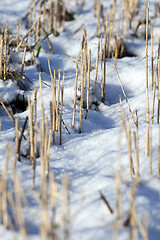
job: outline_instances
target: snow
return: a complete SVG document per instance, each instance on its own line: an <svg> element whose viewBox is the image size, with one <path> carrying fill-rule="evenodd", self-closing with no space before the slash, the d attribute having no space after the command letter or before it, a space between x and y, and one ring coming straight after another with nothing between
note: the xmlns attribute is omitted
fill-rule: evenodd
<svg viewBox="0 0 160 240"><path fill-rule="evenodd" d="M74 58L80 54L80 44L83 34L83 28L69 41L69 36L84 23L87 33L88 45L92 54L91 65L95 68L96 60L98 39L96 35L96 18L93 13L93 1L86 0L84 9L76 8L73 3L72 9L79 11L74 21L65 23L65 32L60 32L59 37L49 36L53 49L54 55L50 54L46 39L43 43L39 58L35 61L40 63L43 70L42 75L42 80L51 86L51 79L48 66L49 59L52 71L55 69L65 73L64 102L63 119L70 133L62 126L62 145L58 145L58 135L56 135L56 144L51 144L50 155L50 172L54 173L56 182L61 190L63 177L67 172L70 182L71 217L70 222L70 239L96 240L113 239L116 221L116 183L115 176L117 169L127 181L128 186L122 179L122 198L124 215L127 220L130 204L127 192L132 189L132 182L129 171L129 161L127 144L121 118L122 115L118 97L121 96L124 111L129 120L132 134L136 129L131 116L116 73L114 69L114 59L106 59L106 103L101 103L100 90L97 86L95 95L91 97L93 102L98 102L98 110L95 105L89 110L87 119L82 118L82 133L78 134L79 114L79 106L77 106L75 121L75 129L72 129L72 120L76 69L75 62L68 60L68 55ZM138 111L139 132L140 175L141 183L137 185L135 201L136 209L142 223L148 222L148 239L155 240L160 240L160 181L157 177L158 171L158 156L159 126L156 122L158 90L156 93L156 98L154 122L152 126L152 156L153 172L150 176L149 167L149 157L145 157L146 133L146 80L145 39L137 39L128 34L126 38L126 45L137 57L126 57L117 60L117 69L130 105L132 112ZM39 190L41 181L41 159L37 157L37 163L35 185L35 191L32 190L32 183L33 173L28 159L22 157L22 161L17 163L17 172L30 205L29 211L23 209L31 222L28 239L39 239L40 211L38 203ZM37 116L39 125L42 118L40 98L39 79L39 74L37 66L24 66L24 74L32 83L28 83L30 90L26 91L19 89L14 81L0 81L0 101L11 101L19 94L29 96L33 99L33 89L38 88L38 96ZM1 132L0 137L0 166L3 173L5 162L5 150L9 141L12 147L10 163L15 159L15 131L13 123L4 110L0 105ZM7 0L0 3L0 11L3 23L8 20L14 31L16 26L16 21L26 14L30 0ZM52 89L42 83L43 100L45 109L45 115L49 117L50 113L50 103L52 96ZM14 239L22 239L19 233L0 226L0 237L5 240ZM149 40L149 83L150 117L151 118L153 92L151 85L151 40ZM154 55L158 48L155 34L159 35L159 17L153 19L154 33ZM122 227L118 233L118 239L129 239L130 227ZM100 191L102 192L115 212L112 215L100 197ZM16 67L21 62L22 53L15 53L11 56ZM27 108L25 112L14 114L20 120L24 121L29 112ZM150 16L154 16L154 5L157 1L153 0L150 3ZM26 151L28 143L22 142L22 153ZM136 170L136 162L134 154L134 147L132 142L133 163ZM91 73L91 79L95 79L95 69ZM104 13L109 5L104 1ZM21 25L22 33L26 32L25 26ZM98 77L98 83L100 83L101 74L99 70ZM38 135L38 148L40 144L40 139ZM143 239L139 231L139 239ZM80 84L80 75L77 83ZM8 173L12 174L11 168ZM93 81L90 86L93 87ZM77 94L80 95L80 89Z"/></svg>

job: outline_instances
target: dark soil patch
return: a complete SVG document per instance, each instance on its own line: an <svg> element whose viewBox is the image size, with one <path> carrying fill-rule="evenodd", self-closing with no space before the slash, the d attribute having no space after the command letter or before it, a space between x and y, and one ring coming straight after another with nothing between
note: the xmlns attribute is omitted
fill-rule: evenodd
<svg viewBox="0 0 160 240"><path fill-rule="evenodd" d="M9 102L3 102L6 107L10 107L12 110L13 114L20 113L26 111L27 107L28 107L28 103L25 97L23 96L25 95L19 95L21 94L17 95L15 99Z"/></svg>
<svg viewBox="0 0 160 240"><path fill-rule="evenodd" d="M137 55L129 50L128 49L125 44L121 43L120 43L118 47L117 58L118 59L125 57L136 57ZM106 51L106 58L114 58L115 56L115 46L114 48L111 46L110 54L108 54L108 48Z"/></svg>

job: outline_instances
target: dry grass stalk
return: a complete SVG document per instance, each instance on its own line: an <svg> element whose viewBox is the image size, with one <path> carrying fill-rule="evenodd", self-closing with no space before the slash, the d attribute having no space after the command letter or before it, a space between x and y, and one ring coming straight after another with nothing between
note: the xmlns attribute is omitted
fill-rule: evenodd
<svg viewBox="0 0 160 240"><path fill-rule="evenodd" d="M124 24L125 16L125 12L123 8L122 12L121 21L121 28L120 35L123 36L124 30L125 29Z"/></svg>
<svg viewBox="0 0 160 240"><path fill-rule="evenodd" d="M60 84L61 76L61 72L59 69L58 74L58 88L57 101L57 107L59 113L60 96ZM58 126L57 120L58 122L58 118L56 118L56 132L58 129L57 125Z"/></svg>
<svg viewBox="0 0 160 240"><path fill-rule="evenodd" d="M73 128L74 128L75 122L75 117L76 105L77 93L77 89L78 75L78 56L76 59L76 70L75 85L75 90L74 101L73 112L72 127Z"/></svg>
<svg viewBox="0 0 160 240"><path fill-rule="evenodd" d="M103 68L103 48L102 35L101 38L101 49L100 53L101 63L101 96L103 100L103 84L104 80L103 79L104 75Z"/></svg>
<svg viewBox="0 0 160 240"><path fill-rule="evenodd" d="M87 84L86 83L87 76L85 75L87 75L88 67L88 55L87 40L87 33L85 28L83 28L83 61L84 69L83 67L84 71L84 87L85 89Z"/></svg>
<svg viewBox="0 0 160 240"><path fill-rule="evenodd" d="M54 23L54 32L56 36L57 33L57 14L58 12L55 6L54 9L54 21L53 19ZM57 1L57 4L56 5L58 9L58 0Z"/></svg>
<svg viewBox="0 0 160 240"><path fill-rule="evenodd" d="M131 194L130 203L129 219L129 224L131 227L131 231L130 233L131 239L135 240L133 239L135 239L134 234L134 230L136 226L136 224L134 216L134 212L136 212L135 205L135 201L136 185L136 180L133 181L133 182Z"/></svg>
<svg viewBox="0 0 160 240"><path fill-rule="evenodd" d="M143 239L145 240L149 240L147 232L144 226L141 221L141 220L136 211L133 211L133 215L134 219L137 224L140 231Z"/></svg>
<svg viewBox="0 0 160 240"><path fill-rule="evenodd" d="M111 13L110 22L112 22L112 29L111 34L111 38L113 38L115 34L114 32L115 24L115 17L116 11L115 13L116 7L116 5L115 0L111 8Z"/></svg>
<svg viewBox="0 0 160 240"><path fill-rule="evenodd" d="M64 234L64 239L69 239L70 225L70 200L69 191L70 187L69 178L67 174L65 174L62 180L63 180L62 185L63 189L62 187L62 202L61 207L62 205L61 212L61 217L62 227Z"/></svg>
<svg viewBox="0 0 160 240"><path fill-rule="evenodd" d="M48 63L49 71L51 76L52 86L52 104L49 106L52 106L53 110L52 112L53 114L53 126L52 128L53 132L53 136L52 134L53 138L53 144L55 141L55 135L56 125L57 123L57 128L59 136L59 141L60 139L60 133L61 135L60 131L59 118L59 113L56 100L56 72L54 69L54 79L53 77L50 65L49 59L48 58Z"/></svg>
<svg viewBox="0 0 160 240"><path fill-rule="evenodd" d="M50 5L49 6L49 7L46 6L46 2L44 0L44 4L42 5L44 5L43 12L43 24L45 28L46 31L46 29L50 30L50 26L51 22L50 17L50 13L51 9L52 9Z"/></svg>
<svg viewBox="0 0 160 240"><path fill-rule="evenodd" d="M65 30L65 19L66 15L65 4L65 0L63 0L62 5L62 25L63 33Z"/></svg>
<svg viewBox="0 0 160 240"><path fill-rule="evenodd" d="M38 43L41 29L40 17L42 13L42 9L40 8L38 16L38 19L36 29L35 38L35 42L37 42Z"/></svg>
<svg viewBox="0 0 160 240"><path fill-rule="evenodd" d="M82 29L83 27L84 29L84 24L81 24L83 25L79 25L81 26L77 28L69 37L69 39L72 39L76 33Z"/></svg>
<svg viewBox="0 0 160 240"><path fill-rule="evenodd" d="M130 129L129 120L127 121L127 125L126 123L125 116L121 100L121 96L120 99L120 105L122 113L122 121L126 137L128 149L129 158L130 172L130 176L132 179L132 174L135 174L133 163L132 159L132 155L131 140L131 133Z"/></svg>
<svg viewBox="0 0 160 240"><path fill-rule="evenodd" d="M153 89L154 81L154 64L153 51L153 24L151 27L151 62L152 76L152 87Z"/></svg>
<svg viewBox="0 0 160 240"><path fill-rule="evenodd" d="M53 14L54 9L54 5L53 1L49 1L49 6L50 4L49 9L49 31L51 32L53 29L54 28L53 25L55 19L53 19L54 15Z"/></svg>
<svg viewBox="0 0 160 240"><path fill-rule="evenodd" d="M10 147L11 146L7 145L6 150L6 159L5 164L2 181L3 181L2 184L2 207L3 219L3 223L6 228L9 227L9 216L7 208L7 187L8 171L8 165L10 154Z"/></svg>
<svg viewBox="0 0 160 240"><path fill-rule="evenodd" d="M106 32L105 19L103 13L103 3L101 3L100 6L100 12L102 21L102 25L104 30L104 34Z"/></svg>
<svg viewBox="0 0 160 240"><path fill-rule="evenodd" d="M19 43L19 45L17 47L17 52L18 50L21 46L22 46L25 39L27 39L33 30L38 21L38 18L29 29L26 34Z"/></svg>
<svg viewBox="0 0 160 240"><path fill-rule="evenodd" d="M64 89L65 74L64 72L63 75L63 79L61 91L61 104L60 119L60 127L59 142L60 146L62 143L62 139L61 135L62 131L62 121L63 107L63 103Z"/></svg>
<svg viewBox="0 0 160 240"><path fill-rule="evenodd" d="M46 173L48 176L49 172L49 160L50 148L51 140L52 132L50 131L49 130L48 118L46 115L46 122L45 137L45 146L44 144L45 150L46 165Z"/></svg>
<svg viewBox="0 0 160 240"><path fill-rule="evenodd" d="M95 92L95 88L97 83L98 69L99 56L100 44L100 38L98 41L97 53L96 62L95 76L95 80L92 93L94 94Z"/></svg>
<svg viewBox="0 0 160 240"><path fill-rule="evenodd" d="M43 103L42 90L42 83L41 72L39 72L39 80L40 92L41 106L41 110L43 107Z"/></svg>
<svg viewBox="0 0 160 240"><path fill-rule="evenodd" d="M101 9L100 8L100 4L99 0L98 0L96 4L97 13L96 11L97 19L97 37L100 37L100 15Z"/></svg>
<svg viewBox="0 0 160 240"><path fill-rule="evenodd" d="M158 57L158 88L159 92L158 96L158 100L157 113L157 124L159 124L159 119L160 105L160 60Z"/></svg>
<svg viewBox="0 0 160 240"><path fill-rule="evenodd" d="M136 165L137 170L136 173L136 177L137 183L141 184L139 183L141 182L140 179L139 162L139 149L137 143L137 138L136 131L134 131L133 134L134 148L135 153Z"/></svg>
<svg viewBox="0 0 160 240"><path fill-rule="evenodd" d="M26 52L27 48L28 36L25 43L25 44L23 56L22 60L22 64L20 65L22 65L21 70L21 75L23 75L24 66L25 62Z"/></svg>
<svg viewBox="0 0 160 240"><path fill-rule="evenodd" d="M47 195L46 197L44 193L43 198L41 202L41 213L42 215L41 220L41 224L40 231L41 239L47 239L48 237L50 226L48 213L47 208Z"/></svg>
<svg viewBox="0 0 160 240"><path fill-rule="evenodd" d="M22 214L21 216L22 210L21 212L22 208L21 202L16 203L18 202L17 201L18 194L16 182L17 178L16 172L14 167L13 168L13 180L15 196L15 199L13 199L13 193L9 191L7 187L9 180L8 174L9 164L9 159L11 155L11 149L9 144L8 143L6 150L6 160L3 174L1 174L0 185L0 193L1 205L0 209L1 221L3 218L3 224L6 228L10 228L14 230L16 224L17 224L18 230L21 234L24 240L25 238L26 240L26 231L24 222L24 218ZM12 211L13 214L12 219L11 219L10 215ZM23 197L24 201L23 199L24 204L26 203L26 199ZM15 157L14 165L15 167L16 165L16 159Z"/></svg>
<svg viewBox="0 0 160 240"><path fill-rule="evenodd" d="M128 13L127 15L126 22L124 30L122 42L120 54L121 58L123 55L124 49L124 45L127 33L128 27L128 22L129 18L128 17Z"/></svg>
<svg viewBox="0 0 160 240"><path fill-rule="evenodd" d="M123 169L122 170L122 178L125 184L127 189L127 193L130 203L130 207L128 217L125 221L123 225L125 227L130 227L130 233L129 231L130 237L130 239L134 239L132 240L138 239L138 229L139 229L143 239L146 240L148 240L148 235L147 231L141 221L136 211L135 204L135 198L137 182L136 179L132 182L132 188L130 191L128 188L128 184L126 178L124 174ZM118 228L123 226L116 223L113 225L115 230L114 235L116 240L118 236ZM122 221L124 217L125 216L122 216ZM118 182L119 182L118 178L117 181ZM118 202L118 199L117 200ZM119 205L119 202L118 203Z"/></svg>
<svg viewBox="0 0 160 240"><path fill-rule="evenodd" d="M121 225L123 225L123 208L122 201L121 186L121 182L120 175L118 171L116 171L116 198L117 202L116 200L117 210L117 217L119 220Z"/></svg>
<svg viewBox="0 0 160 240"><path fill-rule="evenodd" d="M84 118L87 118L88 113L90 105L90 74L91 60L91 49L89 49L89 53L88 64L88 75L87 90L87 102L86 117Z"/></svg>
<svg viewBox="0 0 160 240"><path fill-rule="evenodd" d="M113 23L111 21L109 25L109 30L108 41L107 50L108 48L107 58L110 58L111 44L111 37L113 28L112 24L113 26Z"/></svg>
<svg viewBox="0 0 160 240"><path fill-rule="evenodd" d="M30 142L29 140L30 148L30 162L31 166L33 164L34 152L34 147L33 142L34 144L33 137L34 139L33 134L33 129L34 131L33 122L33 104L30 100L29 96L28 95L28 100L29 116L29 136Z"/></svg>
<svg viewBox="0 0 160 240"><path fill-rule="evenodd" d="M0 79L2 79L3 78L2 73L2 66L3 52L3 39L1 34L0 37Z"/></svg>
<svg viewBox="0 0 160 240"><path fill-rule="evenodd" d="M10 113L7 109L3 102L0 100L0 103L10 118L14 125L15 127L15 120L12 114L10 114Z"/></svg>
<svg viewBox="0 0 160 240"><path fill-rule="evenodd" d="M37 118L37 89L35 89L34 92L34 101L33 105L34 117L34 121L33 132L34 130L33 134L34 132L33 137L33 179L32 188L34 191L35 184L36 168L36 162L37 146L37 133L38 129Z"/></svg>
<svg viewBox="0 0 160 240"><path fill-rule="evenodd" d="M51 205L53 216L55 213L57 202L58 193L57 190L57 184L54 179L54 173L52 172L50 172L49 176L50 184L51 188L50 189L50 193ZM55 217L54 215L53 217Z"/></svg>
<svg viewBox="0 0 160 240"><path fill-rule="evenodd" d="M18 140L18 146L17 150L18 156L18 161L22 161L20 159L20 151L22 138L25 130L28 119L28 116L27 116L24 123L20 137Z"/></svg>
<svg viewBox="0 0 160 240"><path fill-rule="evenodd" d="M80 109L79 124L79 133L81 133L81 127L82 113L83 101L84 87L84 68L83 61L84 57L83 50L82 46L83 48L83 43L81 43L81 89L80 104Z"/></svg>
<svg viewBox="0 0 160 240"><path fill-rule="evenodd" d="M135 114L136 118L136 135L137 149L137 157L139 160L139 127L138 120L138 116L137 109Z"/></svg>
<svg viewBox="0 0 160 240"><path fill-rule="evenodd" d="M106 81L106 58L105 60L106 56L106 38L104 39L103 54L103 87L102 94L103 92L102 99L103 104L105 101L105 95Z"/></svg>
<svg viewBox="0 0 160 240"><path fill-rule="evenodd" d="M53 77L50 64L49 59L48 60L48 65L51 78L52 88L52 97L50 105L50 116L51 114L50 119L51 123L52 137L52 142L55 143L55 137L56 121L56 109L55 111L56 103L56 82L55 84L56 78L56 74L54 70L54 79Z"/></svg>
<svg viewBox="0 0 160 240"><path fill-rule="evenodd" d="M48 140L47 151L47 164L46 168L48 175L49 173L49 164L50 150L51 142L52 134L52 130L50 129Z"/></svg>
<svg viewBox="0 0 160 240"><path fill-rule="evenodd" d="M121 17L121 13L119 13L118 22L117 33L117 37L119 37L120 33L120 23Z"/></svg>
<svg viewBox="0 0 160 240"><path fill-rule="evenodd" d="M59 119L59 113L57 108L56 105L56 99L55 99L53 104L54 104L55 107L56 119ZM59 137L59 141L61 137L60 136L61 132L60 134L60 129L59 120L57 122L57 126Z"/></svg>
<svg viewBox="0 0 160 240"><path fill-rule="evenodd" d="M154 121L154 112L155 98L156 82L157 70L156 68L155 68L153 73L154 73L153 87L153 96L152 109L151 123L152 125Z"/></svg>
<svg viewBox="0 0 160 240"><path fill-rule="evenodd" d="M1 200L0 209L0 216L3 223L4 227L14 230L15 228L19 232L21 237L25 240L28 240L27 230L25 221L24 208L29 210L29 206L19 178L16 171L16 160L14 161L12 170L13 174L9 175L9 159L11 155L11 150L9 145L7 145L6 154L6 160L4 170L2 175L1 173L0 184L0 202ZM70 231L70 207L69 184L69 179L67 175L63 178L63 183L62 192L58 193L57 189L57 185L54 180L54 175L49 173L49 188L47 188L46 183L46 175L44 170L46 166L42 161L44 178L41 198L39 200L40 209L41 213L41 219L40 234L43 239L57 239L57 224L56 211L58 198L60 195L61 201L61 209L60 222L58 222L58 229L63 233L63 239L69 239ZM10 180L8 176L13 176L13 191L8 190L7 186ZM46 141L46 136L43 135L43 127L41 127L44 142ZM47 208L51 206L52 214L50 215ZM46 146L45 142L42 146ZM41 122L41 126L44 124ZM29 214L29 211L26 213ZM42 157L46 155L44 154Z"/></svg>
<svg viewBox="0 0 160 240"><path fill-rule="evenodd" d="M42 199L44 195L46 190L46 160L45 156L46 158L45 151L45 139L46 141L45 134L45 128L43 120L41 121L40 132L41 139L40 146L40 150L41 166L41 181L40 192L40 196Z"/></svg>
<svg viewBox="0 0 160 240"><path fill-rule="evenodd" d="M7 78L7 65L6 67L7 61L7 40L8 30L6 27L4 35L4 42L3 57L3 79L6 80Z"/></svg>
<svg viewBox="0 0 160 240"><path fill-rule="evenodd" d="M52 100L50 102L50 112L51 116L50 117L50 123L51 121L50 125L51 123L50 128L51 129L53 130L53 93L54 83L54 79L52 73L49 58L48 60L48 65L51 78L52 88Z"/></svg>
<svg viewBox="0 0 160 240"><path fill-rule="evenodd" d="M53 134L53 105L51 100L50 103L50 129L52 132L52 136Z"/></svg>
<svg viewBox="0 0 160 240"><path fill-rule="evenodd" d="M24 240L28 239L27 238L27 231L25 226L25 222L24 215L22 209L23 209L22 204L22 188L20 184L20 182L16 173L15 182L15 189L16 193L15 196L15 200L16 204L15 202L17 216L17 220L19 228L19 230Z"/></svg>
<svg viewBox="0 0 160 240"><path fill-rule="evenodd" d="M15 133L16 147L16 151L18 154L18 117L15 121Z"/></svg>
<svg viewBox="0 0 160 240"><path fill-rule="evenodd" d="M158 84L157 82L158 91L160 88L160 44L159 46L158 53L157 66L157 80Z"/></svg>
<svg viewBox="0 0 160 240"><path fill-rule="evenodd" d="M107 9L106 16L106 23L105 36L107 39L108 32L109 18L109 11Z"/></svg>
<svg viewBox="0 0 160 240"><path fill-rule="evenodd" d="M146 143L145 156L147 156L149 152L149 101L148 86L148 24L149 18L148 20L149 14L149 4L147 1L146 10Z"/></svg>
<svg viewBox="0 0 160 240"><path fill-rule="evenodd" d="M116 34L115 39L115 63L114 64L116 68L118 54L118 38Z"/></svg>
<svg viewBox="0 0 160 240"><path fill-rule="evenodd" d="M130 167L130 175L132 178L132 173L135 174L133 163L132 156L132 144L131 137L131 133L129 121L127 118L127 124L128 128L127 126L128 130L128 147L129 153Z"/></svg>
<svg viewBox="0 0 160 240"><path fill-rule="evenodd" d="M114 64L114 68L116 72L118 79L120 83L121 88L126 101L128 106L129 111L133 120L133 121L136 126L136 122L133 116L132 110L131 109L126 95L124 90L123 85L117 70L116 66Z"/></svg>
<svg viewBox="0 0 160 240"><path fill-rule="evenodd" d="M102 192L100 190L99 194L100 192L100 197L103 201L109 210L112 215L114 212L106 198Z"/></svg>
<svg viewBox="0 0 160 240"><path fill-rule="evenodd" d="M44 0L43 9L43 26L45 30L46 22L46 4Z"/></svg>
<svg viewBox="0 0 160 240"><path fill-rule="evenodd" d="M49 175L49 183L50 187L48 190L46 187L43 197L40 201L41 211L41 221L40 234L42 239L54 239L54 240L58 239L57 232L57 226L58 224L58 232L59 230L63 239L69 239L70 227L70 206L69 185L69 180L67 174L63 179L62 193L61 191L60 194L57 190L57 185L54 179L54 176L51 172ZM57 204L58 200L61 200L60 218L57 224L56 212ZM50 204L52 211L50 212L48 211L48 207Z"/></svg>
<svg viewBox="0 0 160 240"><path fill-rule="evenodd" d="M37 1L33 0L33 12L32 10L33 18L33 22L37 21L36 20L36 2ZM36 30L36 26L34 26L33 31L35 34Z"/></svg>
<svg viewBox="0 0 160 240"><path fill-rule="evenodd" d="M18 47L19 43L20 38L19 38L20 24L18 20L17 22L17 33L16 42ZM18 48L17 50L19 50Z"/></svg>

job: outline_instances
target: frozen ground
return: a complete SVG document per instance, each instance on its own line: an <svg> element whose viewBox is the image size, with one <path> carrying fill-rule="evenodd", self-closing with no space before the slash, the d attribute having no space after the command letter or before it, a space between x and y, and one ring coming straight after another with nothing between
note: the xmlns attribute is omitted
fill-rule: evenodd
<svg viewBox="0 0 160 240"><path fill-rule="evenodd" d="M74 94L75 74L75 63L68 60L66 54L75 57L79 55L80 51L80 43L84 30L80 30L73 38L69 40L69 36L83 23L87 31L88 45L92 53L92 65L95 66L97 50L97 45L98 39L95 35L96 31L96 19L93 13L93 1L86 0L83 10L78 9L79 13L74 21L65 24L65 32L62 32L57 38L50 36L53 48L54 54L50 55L47 43L45 41L38 60L43 68L42 76L42 80L50 84L50 78L47 60L49 58L52 69L65 71L64 106L63 119L71 134L68 134L64 127L62 130L62 144L60 147L56 138L56 145L51 145L50 154L50 171L54 172L56 181L60 187L63 174L68 173L70 181L71 218L70 239L94 240L113 239L113 224L116 220L116 191L115 176L116 170L120 170L120 160L124 170L124 174L131 190L132 182L129 173L129 160L126 140L120 116L122 115L119 103L119 96L121 96L124 110L129 119L132 133L136 129L132 120L115 71L113 59L106 60L106 102L101 104L98 89L95 95L95 101L99 101L99 107L98 111L93 109L89 110L87 119L82 118L82 133L78 135L78 129L79 115L77 110L75 122L75 130L71 129ZM130 106L133 112L138 111L139 129L140 178L142 183L137 186L135 201L137 213L139 214L141 221L145 223L148 218L148 238L152 240L160 240L160 181L157 177L158 171L158 151L159 127L156 123L156 114L152 128L152 150L153 172L152 177L149 172L149 157L145 157L146 133L146 76L145 59L143 60L145 53L145 40L133 38L129 35L126 39L126 43L136 55L136 57L127 57L117 60L117 69L124 87ZM38 205L36 205L32 197L32 172L29 164L29 160L24 158L21 162L17 162L18 173L31 205L31 211L33 215L33 224L29 231L29 239L39 239L39 231L38 227L39 219ZM26 13L29 0L8 0L0 2L1 22L9 21L9 26L15 29L16 21L22 18ZM0 117L2 123L0 141L0 164L2 171L5 163L5 149L8 141L15 145L13 140L15 135L13 124L1 106L0 107ZM5 85L0 81L0 98L4 101L13 99L17 92L33 96L33 91L24 91L18 89L15 83L10 81ZM31 89L39 88L38 72L36 66L24 67L25 74L32 82ZM45 107L45 114L49 116L49 103L51 99L51 89L43 84L43 99ZM129 200L127 194L127 188L123 182L122 187L122 198L125 218L127 218L129 207ZM9 230L0 227L0 238L5 240L10 239L18 239L18 235ZM151 52L149 39L149 82L150 116L152 107L151 70L150 62ZM37 163L35 192L39 190L41 173L40 166L40 158L38 158ZM125 227L119 230L118 239L129 239L129 228ZM105 204L100 198L100 191L104 194L114 211L114 214L111 214ZM160 33L160 18L152 19L154 25L154 36ZM40 94L38 89L38 121L41 120ZM152 0L150 3L150 17L154 12L154 5L156 1ZM27 109L25 112L18 114L19 118L24 120L28 113ZM154 37L154 55L158 48L156 38ZM157 102L158 90L156 94L155 114L157 111ZM95 69L91 73L91 79L94 79L95 73ZM121 142L121 159L119 152L119 142ZM104 2L105 11L109 3ZM135 159L133 150L133 162L136 167ZM22 24L22 33L26 31ZM98 77L100 83L100 70ZM139 239L142 239L140 232ZM140 1L141 4L145 1Z"/></svg>

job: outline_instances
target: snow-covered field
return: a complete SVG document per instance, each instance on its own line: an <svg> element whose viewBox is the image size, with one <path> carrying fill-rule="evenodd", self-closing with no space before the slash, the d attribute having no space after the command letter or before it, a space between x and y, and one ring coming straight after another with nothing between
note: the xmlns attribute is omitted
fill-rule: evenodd
<svg viewBox="0 0 160 240"><path fill-rule="evenodd" d="M25 89L19 88L16 82L11 79L6 81L0 80L0 99L3 103L12 102L16 97L25 98L29 95L30 99L34 100L34 89L37 89L37 120L38 124L37 149L35 186L32 191L33 171L29 158L21 156L21 161L17 161L15 133L15 128L12 121L1 104L0 109L1 128L0 137L0 169L1 173L0 186L0 214L1 218L0 239L70 239L76 240L133 239L143 239L160 240L160 181L158 177L160 153L159 124L157 124L157 111L159 91L157 87L160 77L157 73L153 124L151 124L153 95L152 82L151 49L151 39L148 40L148 80L149 118L149 152L147 157L145 153L147 132L146 113L146 42L145 38L146 24L142 24L137 31L137 37L133 34L139 20L145 20L145 0L139 0L137 11L132 20L132 28L127 31L125 45L134 56L118 58L116 66L117 74L114 66L115 58L105 59L106 65L105 101L101 102L101 62L99 56L97 85L94 94L92 94L95 78L95 71L98 41L97 32L97 18L94 12L94 1L86 0L82 9L80 1L66 1L67 9L75 12L75 20L65 23L65 31L58 29L60 36L48 35L53 49L53 55L49 49L47 39L44 40L38 59L35 52L35 65L24 65L24 76L31 81L24 80L29 88ZM57 71L56 76L58 85L58 69L65 73L63 104L62 142L59 146L58 133L55 133L55 143L51 143L49 154L49 174L54 176L59 195L56 206L55 223L50 229L58 234L55 238L49 233L42 234L50 224L53 213L52 203L40 196L41 183L43 176L42 159L40 147L40 123L42 119L41 98L39 79L39 73L41 69L42 87L42 96L45 115L50 123L50 102L52 98L51 78L48 63L48 58L50 63L52 72ZM91 51L91 65L93 69L90 73L90 94L91 104L86 120L84 112L81 128L81 132L79 135L79 123L80 101L77 99L75 122L76 127L72 128L72 122L75 88L76 66L75 61L81 52L81 42L83 38L83 25L86 30L87 36L87 46ZM24 36L28 30L22 20L29 10L30 0L6 0L0 2L0 12L1 18L0 23L6 25L7 21L10 29L16 36L17 21L20 20L20 38ZM158 67L158 39L160 39L160 3L155 0L149 0L149 37L153 26L153 47L154 67ZM118 21L121 11L122 2L126 6L127 2L131 4L137 1L109 1L103 1L103 13L105 17L108 9L115 3L116 7L115 14L115 35L118 28ZM11 52L12 63L10 67L15 69L22 64L23 52ZM20 129L22 129L25 119L29 114L28 106L25 111L12 113L14 118L18 118ZM125 123L127 127L127 135L131 142L131 152L135 174L130 177L130 167L129 154L125 131ZM11 201L3 193L8 188L18 204L14 210L10 207ZM139 164L140 184L137 180L137 165L134 144L134 133L136 137L136 141L139 157ZM25 152L29 144L27 140L22 139L21 148L21 154ZM81 97L80 77L80 63L79 66L77 98ZM66 187L67 175L69 179L69 197L62 193ZM6 218L10 218L13 226L5 228ZM47 177L46 189L50 189L52 181ZM84 88L84 105L86 105L87 92ZM12 169L16 159L16 178ZM102 40L104 36L103 25L101 20L101 28ZM136 110L138 117L138 129L135 124L136 118ZM7 184L5 180L5 172L8 167ZM26 61L30 59L30 53L26 52ZM6 163L6 154L9 154L8 166ZM152 174L150 174L150 163L152 159ZM20 183L23 192L17 190ZM27 198L29 207L25 202L23 198ZM133 113L134 122L132 118L129 108ZM28 130L24 134L28 139ZM122 108L120 104L120 95L122 100ZM128 10L124 8L125 16ZM16 200L16 194L21 197ZM112 209L110 212L107 202ZM8 145L9 151L5 152ZM6 105L9 112L10 107ZM40 41L45 37L40 37ZM75 32L79 27L79 31ZM20 221L24 220L24 224Z"/></svg>

